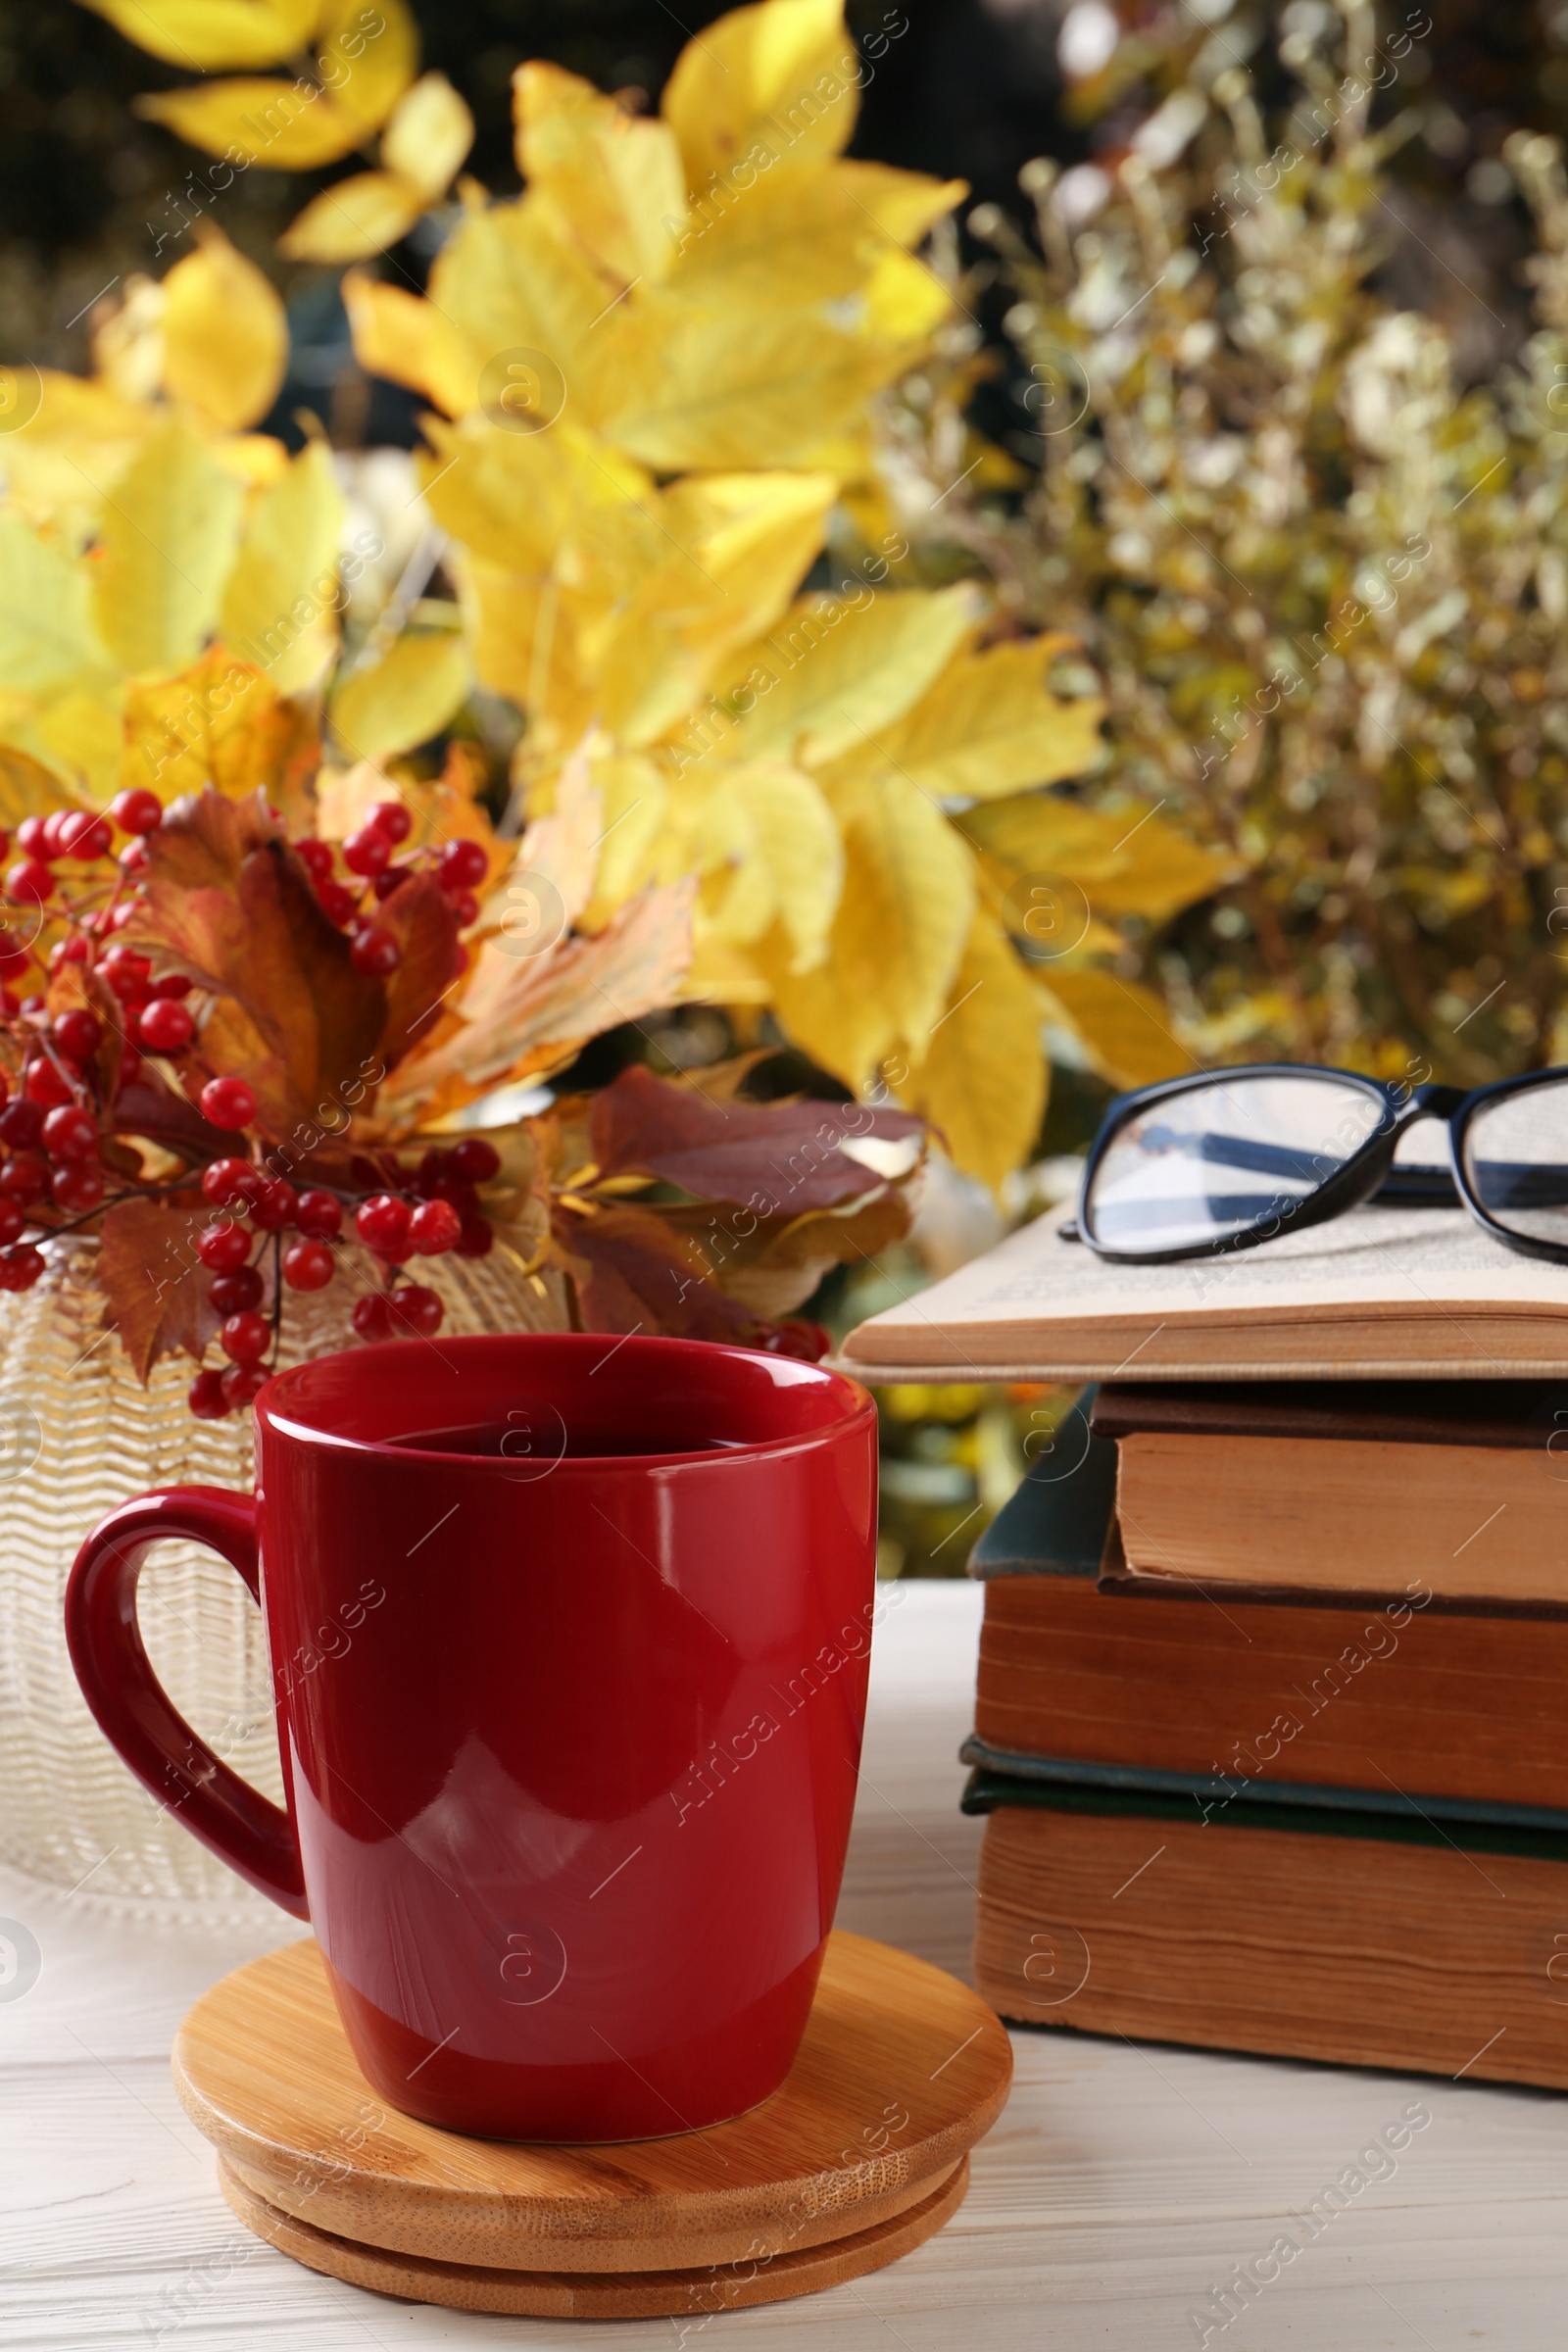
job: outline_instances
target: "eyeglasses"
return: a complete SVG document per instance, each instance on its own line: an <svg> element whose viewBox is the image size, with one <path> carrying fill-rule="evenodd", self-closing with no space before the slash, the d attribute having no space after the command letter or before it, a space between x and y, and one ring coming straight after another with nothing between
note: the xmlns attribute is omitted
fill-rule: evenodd
<svg viewBox="0 0 1568 2352"><path fill-rule="evenodd" d="M1117 1098L1108 1108L1086 1164L1074 1227L1061 1229L1107 1259L1154 1263L1234 1251L1332 1219L1372 1199L1395 1204L1464 1205L1487 1232L1523 1254L1568 1264L1568 1068L1540 1071L1469 1091L1434 1084L1411 1089L1337 1069L1265 1064L1177 1078ZM1428 1118L1446 1121L1449 1167L1395 1165L1395 1152L1411 1127Z"/></svg>

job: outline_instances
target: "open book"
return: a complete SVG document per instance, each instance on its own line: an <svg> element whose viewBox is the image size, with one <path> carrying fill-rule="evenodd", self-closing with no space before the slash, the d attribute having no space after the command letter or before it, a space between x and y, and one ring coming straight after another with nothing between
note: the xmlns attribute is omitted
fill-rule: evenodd
<svg viewBox="0 0 1568 2352"><path fill-rule="evenodd" d="M1462 1209L1367 1206L1330 1223L1227 1255L1161 1266L1111 1265L1058 1233L1071 1209L1050 1212L952 1275L864 1322L847 1337L841 1367L867 1381L1247 1379L1375 1377L1549 1379L1568 1374L1568 1268L1523 1257L1490 1239Z"/></svg>

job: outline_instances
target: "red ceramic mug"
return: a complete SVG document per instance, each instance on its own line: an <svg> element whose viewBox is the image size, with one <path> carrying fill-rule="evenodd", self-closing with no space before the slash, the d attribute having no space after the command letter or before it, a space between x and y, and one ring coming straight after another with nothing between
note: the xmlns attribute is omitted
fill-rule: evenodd
<svg viewBox="0 0 1568 2352"><path fill-rule="evenodd" d="M591 2141L674 2133L744 2112L781 2083L803 2034L837 1898L857 1784L874 1591L875 1408L855 1383L800 1362L682 1340L562 1335L466 1338L360 1348L272 1379L256 1399L256 1496L194 1487L146 1495L111 1513L80 1549L67 1592L67 1628L74 1669L97 1722L128 1766L216 1854L316 1931L355 2057L382 2099L434 2125L488 2136ZM136 1578L147 1545L176 1536L207 1544L229 1561L265 1607L288 1812L264 1799L193 1735L155 1679L136 1629Z"/></svg>

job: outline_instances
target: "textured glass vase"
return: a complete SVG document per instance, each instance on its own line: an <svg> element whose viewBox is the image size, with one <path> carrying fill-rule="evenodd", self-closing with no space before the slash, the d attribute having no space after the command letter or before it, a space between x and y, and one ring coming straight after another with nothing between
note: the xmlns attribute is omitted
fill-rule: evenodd
<svg viewBox="0 0 1568 2352"><path fill-rule="evenodd" d="M263 1904L130 1777L92 1721L74 1682L63 1631L64 1589L79 1542L115 1504L156 1487L192 1483L249 1489L252 1473L250 1413L200 1423L184 1402L193 1368L184 1355L162 1358L143 1390L114 1335L98 1279L95 1240L46 1243L47 1272L30 1293L0 1297L0 1860L51 1883L123 1900L155 1899L206 1918ZM278 1802L282 1798L263 1618L231 1567L190 1544L168 1544L152 1552L139 1591L142 1638L168 1690L194 1729L243 1777ZM421 1260L417 1277L441 1293L446 1312L441 1335L544 1328L557 1318L503 1250L481 1260ZM379 1279L373 1261L354 1243L341 1250L338 1276L324 1292L286 1298L283 1364L353 1345L352 1303ZM438 1340L398 1343L428 1353L433 1384L441 1379Z"/></svg>

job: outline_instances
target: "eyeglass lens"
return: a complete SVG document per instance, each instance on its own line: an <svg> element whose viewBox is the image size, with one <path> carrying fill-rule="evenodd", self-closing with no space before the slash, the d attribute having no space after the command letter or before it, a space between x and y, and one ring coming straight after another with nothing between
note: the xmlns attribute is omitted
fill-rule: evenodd
<svg viewBox="0 0 1568 2352"><path fill-rule="evenodd" d="M1126 1121L1102 1153L1084 1206L1086 1237L1122 1254L1136 1255L1219 1243L1292 1209L1322 1187L1358 1150L1393 1119L1384 1100L1330 1073L1306 1072L1224 1079L1154 1102Z"/></svg>
<svg viewBox="0 0 1568 2352"><path fill-rule="evenodd" d="M1522 1237L1568 1245L1568 1078L1542 1084L1480 1105L1470 1118L1464 1136L1463 1160L1465 1176L1478 1200L1495 1222Z"/></svg>

